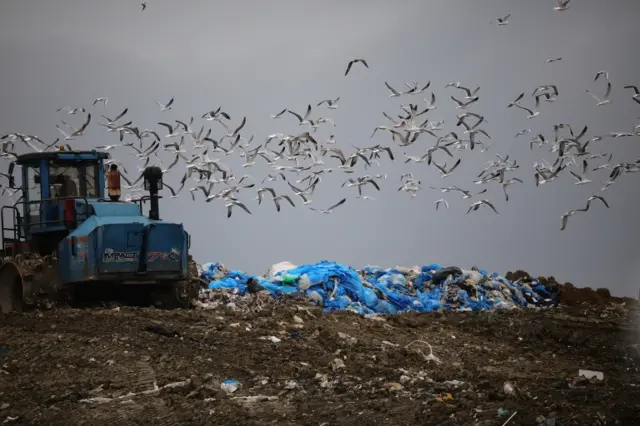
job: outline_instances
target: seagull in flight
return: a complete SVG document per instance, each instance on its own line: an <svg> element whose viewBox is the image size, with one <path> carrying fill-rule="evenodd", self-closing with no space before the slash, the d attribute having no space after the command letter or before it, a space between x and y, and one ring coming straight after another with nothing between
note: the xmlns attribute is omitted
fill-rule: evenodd
<svg viewBox="0 0 640 426"><path fill-rule="evenodd" d="M171 109L171 105L173 104L174 100L173 96L166 105L161 103L158 101L155 102L161 107L161 111L166 111Z"/></svg>
<svg viewBox="0 0 640 426"><path fill-rule="evenodd" d="M281 209L281 206L279 202L280 201L283 199L288 201L292 206L293 207L295 207L295 205L291 199L288 195L279 195L272 198L276 206L276 209L279 213Z"/></svg>
<svg viewBox="0 0 640 426"><path fill-rule="evenodd" d="M569 217L575 215L578 211L582 211L581 210L575 210L571 210L562 215L561 220L562 218L562 222L561 231L565 229L567 225L568 219Z"/></svg>
<svg viewBox="0 0 640 426"><path fill-rule="evenodd" d="M601 196L597 195L592 195L594 196L589 197L587 201L586 205L584 209L579 209L576 211L583 211L585 212L589 210L590 205L591 201L595 200L599 200L604 204L606 208L609 208L609 205L605 199Z"/></svg>
<svg viewBox="0 0 640 426"><path fill-rule="evenodd" d="M310 209L315 211L319 211L324 214L329 214L333 212L336 208L342 205L346 202L346 198L343 198L338 202L330 207L326 209L321 209L319 210L312 207L310 207Z"/></svg>
<svg viewBox="0 0 640 426"><path fill-rule="evenodd" d="M348 76L347 75L354 64L359 62L363 64L366 68L370 68L369 67L367 63L364 59L358 58L356 59L354 59L349 62L345 72L344 76Z"/></svg>
<svg viewBox="0 0 640 426"><path fill-rule="evenodd" d="M608 81L607 84L607 88L603 98L601 99L587 89L585 89L587 93L593 97L597 102L597 106L600 106L605 105L611 103L611 101L609 98L611 92L612 86L610 81Z"/></svg>
<svg viewBox="0 0 640 426"><path fill-rule="evenodd" d="M310 124L312 122L308 119L310 115L311 111L311 105L309 104L305 114L304 117L295 112L288 110L286 111L293 115L298 119L299 123L299 125Z"/></svg>
<svg viewBox="0 0 640 426"><path fill-rule="evenodd" d="M467 214L472 211L477 211L480 207L481 205L485 205L489 207L497 214L499 214L498 213L494 206L488 200L484 199L473 203L469 208L467 212Z"/></svg>
<svg viewBox="0 0 640 426"><path fill-rule="evenodd" d="M452 96L450 98L457 104L456 108L461 109L465 109L471 105L479 100L479 96L475 96L471 98L466 102L463 102L459 100Z"/></svg>
<svg viewBox="0 0 640 426"><path fill-rule="evenodd" d="M225 207L227 207L227 218L230 218L232 214L232 209L235 205L241 208L248 213L251 214L251 213L247 207L242 203L236 199L230 199L228 203L225 204Z"/></svg>
<svg viewBox="0 0 640 426"><path fill-rule="evenodd" d="M283 114L288 110L286 108L284 109L278 113L274 115L271 115L272 120L273 119L277 119L281 118Z"/></svg>
<svg viewBox="0 0 640 426"><path fill-rule="evenodd" d="M446 178L452 175L453 172L458 166L461 162L461 161L460 157L453 166L448 170L446 170L446 162L443 167L439 165L434 161L433 163L435 166L441 173L441 178Z"/></svg>
<svg viewBox="0 0 640 426"><path fill-rule="evenodd" d="M118 144L113 144L115 145L110 145L96 146L96 149L105 150L103 151L108 151L117 147L122 146Z"/></svg>
<svg viewBox="0 0 640 426"><path fill-rule="evenodd" d="M583 159L582 175L583 176L579 175L572 170L570 170L570 174L572 174L576 180L575 185L581 185L586 184L592 182L591 180L586 177L586 172L588 165L587 161Z"/></svg>
<svg viewBox="0 0 640 426"><path fill-rule="evenodd" d="M594 77L594 82L596 82L599 78L600 76L604 76L605 79L609 81L609 74L608 72L604 70L601 70L597 72L595 78Z"/></svg>
<svg viewBox="0 0 640 426"><path fill-rule="evenodd" d="M502 183L503 189L503 191L505 195L505 201L508 202L509 200L509 196L507 192L507 187L512 184L513 184L517 182L522 183L524 182L520 179L516 177L515 177L508 180L507 180Z"/></svg>
<svg viewBox="0 0 640 426"><path fill-rule="evenodd" d="M566 10L570 7L569 4L571 0L557 0L557 6L553 8L555 9L553 10L560 11Z"/></svg>
<svg viewBox="0 0 640 426"><path fill-rule="evenodd" d="M106 120L107 120L107 126L112 126L116 125L119 120L128 112L128 108L125 108L119 115L114 118L116 119L111 119L105 116L106 115L102 115L100 116Z"/></svg>
<svg viewBox="0 0 640 426"><path fill-rule="evenodd" d="M180 136L180 133L178 131L178 127L176 126L175 128L169 124L167 123L161 122L157 123L162 126L167 128L169 132L165 137L168 138L179 136Z"/></svg>
<svg viewBox="0 0 640 426"><path fill-rule="evenodd" d="M633 99L638 100L640 100L640 91L637 86L631 85L627 85L623 87L626 89L632 89L634 93L633 98Z"/></svg>
<svg viewBox="0 0 640 426"><path fill-rule="evenodd" d="M434 202L436 206L436 211L438 211L439 206L442 202L448 210L449 206L449 205L447 201L443 198L439 199Z"/></svg>
<svg viewBox="0 0 640 426"><path fill-rule="evenodd" d="M537 110L539 106L539 101L540 97L536 95L535 100L535 105L533 110L532 110L528 108L524 107L517 102L517 100L508 106L514 106L521 109L522 109L528 112L530 114L526 117L530 119L539 115L541 113Z"/></svg>
<svg viewBox="0 0 640 426"><path fill-rule="evenodd" d="M97 103L102 102L105 107L108 101L108 98L106 97L97 97L99 98L95 99L92 106L95 106Z"/></svg>
<svg viewBox="0 0 640 426"><path fill-rule="evenodd" d="M337 99L332 100L328 99L329 100L324 100L318 103L317 106L318 107L326 103L328 109L337 109L338 106L337 103L340 99L340 97L335 98Z"/></svg>
<svg viewBox="0 0 640 426"><path fill-rule="evenodd" d="M141 11L144 11L145 10L147 6L147 2L145 1L143 1L140 3L142 8Z"/></svg>
<svg viewBox="0 0 640 426"><path fill-rule="evenodd" d="M546 63L553 63L559 61L563 59L562 57L556 57L558 58L554 58L545 60Z"/></svg>
<svg viewBox="0 0 640 426"><path fill-rule="evenodd" d="M404 93L399 92L389 85L388 82L384 81L385 85L391 92L392 93L388 96L391 98L392 97L398 97L402 95Z"/></svg>
<svg viewBox="0 0 640 426"><path fill-rule="evenodd" d="M499 26L503 26L508 24L508 19L510 18L511 14L512 13L510 13L505 16L500 18L498 18L494 21L491 22L497 22L498 27Z"/></svg>
<svg viewBox="0 0 640 426"><path fill-rule="evenodd" d="M75 138L77 136L83 136L85 132L86 128L87 128L91 121L91 114L89 113L86 121L82 126L81 128L77 129L71 128L73 127L66 125L74 131L70 134L72 135L67 135L57 124L56 127L60 133L64 136L65 140L71 140ZM65 125L67 124L63 122Z"/></svg>

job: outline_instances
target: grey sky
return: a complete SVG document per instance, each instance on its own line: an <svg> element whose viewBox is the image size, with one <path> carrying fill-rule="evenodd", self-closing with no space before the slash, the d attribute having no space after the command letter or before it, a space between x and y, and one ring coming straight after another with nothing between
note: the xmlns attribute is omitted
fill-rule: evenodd
<svg viewBox="0 0 640 426"><path fill-rule="evenodd" d="M357 174L389 173L380 193L366 188L376 201L355 199L355 188L339 188L348 176L340 172L324 178L313 197L315 207L327 207L347 195L347 203L330 215L319 215L295 200L295 210L286 204L278 214L270 200L258 207L252 189L239 194L254 214L238 211L227 221L222 202L192 202L186 189L178 199L164 198L160 213L165 220L182 221L193 236L192 252L199 262L220 261L232 268L262 274L272 263L284 260L300 263L329 259L359 267L370 264L385 266L437 263L480 267L503 273L520 268L584 286L607 287L619 295L636 295L640 271L637 174L625 175L603 194L612 208L594 204L588 213L572 217L566 230L560 233L560 216L569 209L582 207L589 196L598 193L609 171L592 173L593 184L575 187L567 169L557 181L535 188L532 162L555 158L548 147L529 149L528 141L539 132L552 139L554 123L569 123L578 131L589 124L588 137L632 129L640 120L640 107L621 86L640 83L640 62L634 53L639 35L640 4L633 0L573 0L571 9L556 13L554 0L412 1L343 0L311 1L237 1L231 2L151 0L142 14L138 2L70 0L47 1L4 0L0 6L0 44L1 64L0 133L27 132L52 142L59 135L54 126L62 119L79 125L85 117L55 113L59 106L89 107L98 95L110 98L105 112L97 105L99 112L113 117L126 106L135 125L162 129L156 122L195 118L221 105L231 116L234 127L247 115L244 137L255 134L254 147L269 134L302 132L292 116L273 121L269 115L286 108L301 112L312 103L314 116L331 116L338 127L320 126L316 138L325 141L332 132L344 152L378 143L392 146L397 162L382 158L380 170L358 170ZM487 116L483 127L492 137L490 151L457 151L463 161L452 177L443 182L435 168L422 164L405 165L403 153L418 155L435 142L426 134L408 148L397 147L386 132L369 139L374 126L388 123L381 112L397 115L410 102L425 106L421 95L390 99L384 81L400 89L406 81L431 82L438 108L427 115L433 120L446 120L442 134L455 129L455 106L448 96L462 93L444 85L452 80L480 88L480 102L470 110ZM473 181L493 152L508 153L522 166L516 173L526 184L511 186L507 205L499 185L487 185L500 215L484 209L465 216L470 200L461 200L459 194L442 194L427 187L455 184L467 189L483 189ZM524 111L505 106L523 90L532 104L531 92L540 84L557 84L561 94L555 103L542 102L540 116L528 120ZM613 164L640 158L639 138L605 139L590 146L591 153L614 152ZM77 149L117 142L117 135L92 124L85 138L71 145ZM585 88L603 94L604 83L592 79L600 69L609 71L613 86L611 105L597 107ZM400 173L411 170L424 185L415 200L398 190ZM238 158L222 158L240 176L246 172L261 180L270 169L261 159L254 168L242 169ZM343 70L353 57L365 57L372 69L356 66L346 78ZM314 107L321 100L341 96L337 111ZM450 201L451 209L436 212L433 201L443 196ZM155 101L165 102L175 96L174 110L161 113ZM128 150L121 148L113 155L135 168ZM225 130L216 122L204 122L218 139ZM490 20L512 13L508 26L498 27ZM165 177L170 184L179 182L183 168ZM516 139L513 135L529 126L533 133ZM289 192L285 183L277 182L276 192ZM564 60L549 64L544 60L560 56ZM338 162L325 157L326 168ZM435 161L453 163L440 154Z"/></svg>

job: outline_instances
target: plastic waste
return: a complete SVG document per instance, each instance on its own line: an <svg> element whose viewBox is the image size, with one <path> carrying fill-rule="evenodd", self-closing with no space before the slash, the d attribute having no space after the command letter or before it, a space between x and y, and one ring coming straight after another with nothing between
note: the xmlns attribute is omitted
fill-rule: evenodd
<svg viewBox="0 0 640 426"><path fill-rule="evenodd" d="M538 306L547 306L557 303L557 290L546 286L534 279L530 282L512 282L496 273L491 274L476 267L466 270L455 266L443 267L437 263L411 268L397 267L385 269L374 265L369 265L358 271L348 266L325 260L317 263L296 266L287 261L273 265L266 277L254 276L235 270L228 271L221 263L208 263L202 266L201 278L209 281L209 288L235 292L241 295L249 292L266 291L275 296L291 294L302 294L326 310L349 310L363 315L376 314L393 314L410 311L425 312L441 310L472 311Z"/></svg>
<svg viewBox="0 0 640 426"><path fill-rule="evenodd" d="M226 380L221 384L221 388L225 393L229 394L234 392L239 388L240 384L237 380L233 380L229 379L227 380Z"/></svg>
<svg viewBox="0 0 640 426"><path fill-rule="evenodd" d="M274 276L279 272L285 272L289 270L293 269L297 267L298 266L288 261L284 261L272 265L267 274L267 277L271 278Z"/></svg>

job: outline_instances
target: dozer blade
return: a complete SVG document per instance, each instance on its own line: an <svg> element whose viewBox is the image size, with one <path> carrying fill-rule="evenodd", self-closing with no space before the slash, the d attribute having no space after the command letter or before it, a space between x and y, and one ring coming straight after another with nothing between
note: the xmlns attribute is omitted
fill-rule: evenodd
<svg viewBox="0 0 640 426"><path fill-rule="evenodd" d="M0 268L0 312L4 313L17 312L22 312L24 305L22 276L19 267L12 262L5 261L3 265Z"/></svg>
<svg viewBox="0 0 640 426"><path fill-rule="evenodd" d="M20 254L13 258L5 258L4 263L0 268L0 309L3 313L18 312L42 306L50 306L58 301L61 296L58 277L57 260L54 256L41 256L34 254Z"/></svg>

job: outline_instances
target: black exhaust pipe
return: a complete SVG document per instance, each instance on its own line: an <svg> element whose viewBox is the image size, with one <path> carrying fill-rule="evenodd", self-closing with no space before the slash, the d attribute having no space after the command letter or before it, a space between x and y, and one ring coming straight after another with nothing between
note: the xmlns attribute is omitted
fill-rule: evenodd
<svg viewBox="0 0 640 426"><path fill-rule="evenodd" d="M158 194L162 187L162 169L157 166L149 166L143 171L144 183L144 188L149 191L150 201L149 219L154 220L160 220L159 213L159 199Z"/></svg>

